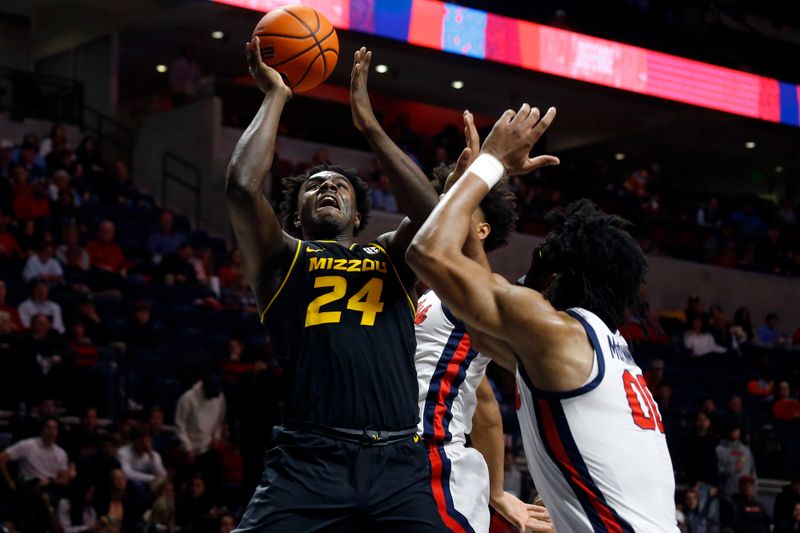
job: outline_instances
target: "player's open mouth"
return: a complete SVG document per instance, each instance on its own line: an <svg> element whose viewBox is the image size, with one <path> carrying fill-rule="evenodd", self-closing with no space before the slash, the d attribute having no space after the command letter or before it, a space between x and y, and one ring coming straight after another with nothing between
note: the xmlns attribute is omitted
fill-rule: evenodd
<svg viewBox="0 0 800 533"><path fill-rule="evenodd" d="M317 205L317 210L325 207L332 207L338 210L340 210L338 199L333 195L324 195L318 200Z"/></svg>

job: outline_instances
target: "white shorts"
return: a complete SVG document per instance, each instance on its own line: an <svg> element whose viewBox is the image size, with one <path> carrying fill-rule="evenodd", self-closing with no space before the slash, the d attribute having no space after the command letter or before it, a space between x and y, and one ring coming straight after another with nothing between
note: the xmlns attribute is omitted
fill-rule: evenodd
<svg viewBox="0 0 800 533"><path fill-rule="evenodd" d="M447 527L452 531L458 533L488 533L490 524L489 498L490 484L488 468L481 454L473 448L467 448L460 442L451 442L446 444L428 443L428 458L431 469L431 487L439 513Z"/></svg>

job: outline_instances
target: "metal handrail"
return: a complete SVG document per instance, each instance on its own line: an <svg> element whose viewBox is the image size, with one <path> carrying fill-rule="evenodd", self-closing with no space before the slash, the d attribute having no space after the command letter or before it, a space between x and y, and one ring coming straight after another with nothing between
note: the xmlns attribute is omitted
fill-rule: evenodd
<svg viewBox="0 0 800 533"><path fill-rule="evenodd" d="M97 138L98 146L98 150L102 151L103 143L107 143L122 151L126 154L131 155L135 138L135 131L113 118L88 105L84 105L84 129L92 134ZM124 139L123 141L118 140L111 134L120 133Z"/></svg>
<svg viewBox="0 0 800 533"><path fill-rule="evenodd" d="M195 208L194 219L195 227L199 225L201 220L202 206L202 173L200 168L183 158L171 152L165 152L162 156L162 180L161 205L166 206L168 187L168 183L172 181L193 193L195 197ZM172 170L176 165L184 170L189 172L194 178L194 184Z"/></svg>

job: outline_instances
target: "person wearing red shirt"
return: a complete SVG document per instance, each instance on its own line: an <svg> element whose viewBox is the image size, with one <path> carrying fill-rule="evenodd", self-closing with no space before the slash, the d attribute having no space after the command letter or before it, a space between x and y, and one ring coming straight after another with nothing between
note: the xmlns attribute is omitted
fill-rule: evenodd
<svg viewBox="0 0 800 533"><path fill-rule="evenodd" d="M24 328L17 308L7 304L6 300L7 292L6 283L2 280L0 280L0 311L9 313L11 322L13 324L15 331L22 331Z"/></svg>
<svg viewBox="0 0 800 533"><path fill-rule="evenodd" d="M50 205L43 182L32 186L28 181L29 173L22 165L16 165L12 172L14 185L12 190L13 192L12 211L14 218L21 221L48 217L50 213Z"/></svg>
<svg viewBox="0 0 800 533"><path fill-rule="evenodd" d="M800 419L800 402L795 398L791 397L790 384L786 381L782 381L778 384L776 400L772 406L772 417L776 420L784 421L788 422L793 420Z"/></svg>
<svg viewBox="0 0 800 533"><path fill-rule="evenodd" d="M125 275L129 265L120 246L114 242L115 228L114 224L109 221L103 221L100 225L98 231L97 238L86 245L86 250L89 255L91 265L96 268Z"/></svg>
<svg viewBox="0 0 800 533"><path fill-rule="evenodd" d="M22 255L22 251L16 239L12 233L7 230L8 219L5 217L0 217L0 257L5 260L9 260L13 258L17 258Z"/></svg>

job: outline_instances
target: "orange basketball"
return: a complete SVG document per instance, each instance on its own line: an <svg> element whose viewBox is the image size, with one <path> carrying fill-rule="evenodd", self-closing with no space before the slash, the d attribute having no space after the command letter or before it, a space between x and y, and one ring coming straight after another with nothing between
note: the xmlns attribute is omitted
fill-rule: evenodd
<svg viewBox="0 0 800 533"><path fill-rule="evenodd" d="M272 10L260 20L252 34L259 37L262 60L284 76L292 90L296 92L307 91L317 86L330 76L338 60L339 48L338 38L334 28L328 19L311 7L299 5L293 5Z"/></svg>

